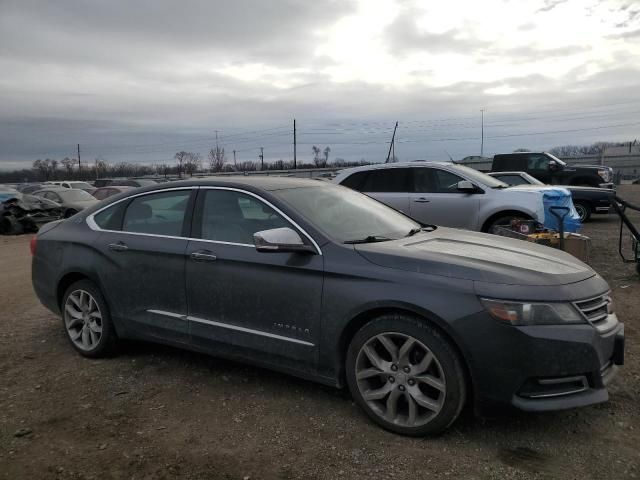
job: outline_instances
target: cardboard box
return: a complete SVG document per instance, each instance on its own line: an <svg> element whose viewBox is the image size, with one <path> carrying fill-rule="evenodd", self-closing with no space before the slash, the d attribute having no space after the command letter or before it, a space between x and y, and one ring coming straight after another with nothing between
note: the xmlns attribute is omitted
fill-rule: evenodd
<svg viewBox="0 0 640 480"><path fill-rule="evenodd" d="M591 244L591 239L586 236L574 233L565 233L565 251L571 254L580 260L585 263L589 263Z"/></svg>

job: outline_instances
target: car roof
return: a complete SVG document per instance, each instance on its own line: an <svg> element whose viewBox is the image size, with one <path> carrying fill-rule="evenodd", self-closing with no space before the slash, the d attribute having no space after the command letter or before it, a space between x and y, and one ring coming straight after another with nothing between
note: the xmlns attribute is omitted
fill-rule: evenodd
<svg viewBox="0 0 640 480"><path fill-rule="evenodd" d="M319 186L332 184L322 180L294 177L290 177L259 175L234 175L232 176L216 176L193 179L174 181L146 186L138 189L141 192L179 187L198 186L220 186L232 188L252 188L269 191L294 188Z"/></svg>
<svg viewBox="0 0 640 480"><path fill-rule="evenodd" d="M436 165L441 166L455 166L458 165L450 161L437 161L417 160L413 160L415 161L387 163L381 163L369 165L354 167L340 170L339 175L341 175L348 173L352 173L377 169L384 169L404 167L419 167Z"/></svg>

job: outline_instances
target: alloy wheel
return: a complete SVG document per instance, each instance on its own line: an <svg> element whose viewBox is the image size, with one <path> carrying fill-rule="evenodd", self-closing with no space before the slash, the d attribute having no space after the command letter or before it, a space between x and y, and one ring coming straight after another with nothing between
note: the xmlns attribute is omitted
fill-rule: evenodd
<svg viewBox="0 0 640 480"><path fill-rule="evenodd" d="M370 338L361 348L356 359L356 381L362 397L373 412L387 422L406 427L417 427L427 424L443 409L446 393L446 384L442 366L431 350L413 336L395 332L385 332Z"/></svg>
<svg viewBox="0 0 640 480"><path fill-rule="evenodd" d="M68 335L75 346L84 351L91 351L97 347L102 336L102 316L98 304L94 298L88 291L78 289L71 292L68 296L64 308L64 320Z"/></svg>

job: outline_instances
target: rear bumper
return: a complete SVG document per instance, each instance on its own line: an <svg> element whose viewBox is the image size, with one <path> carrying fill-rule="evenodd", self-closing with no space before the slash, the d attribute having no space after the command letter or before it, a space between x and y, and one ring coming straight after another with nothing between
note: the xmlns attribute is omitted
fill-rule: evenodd
<svg viewBox="0 0 640 480"><path fill-rule="evenodd" d="M523 411L542 411L559 410L589 405L606 401L609 397L606 386L612 379L624 361L624 326L619 322L611 331L601 334L591 325L564 325L516 327L503 324L484 313L474 315L466 329L475 338L469 338L466 347L470 350L468 359L473 382L477 410L482 411L508 406Z"/></svg>

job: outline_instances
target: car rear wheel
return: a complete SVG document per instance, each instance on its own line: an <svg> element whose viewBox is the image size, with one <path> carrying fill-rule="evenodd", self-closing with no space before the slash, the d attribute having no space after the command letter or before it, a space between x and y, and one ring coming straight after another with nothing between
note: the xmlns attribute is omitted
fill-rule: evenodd
<svg viewBox="0 0 640 480"><path fill-rule="evenodd" d="M106 303L99 289L89 280L81 280L71 285L64 294L62 302L62 316L67 335L73 347L81 354L88 357L102 357L114 352L117 338Z"/></svg>
<svg viewBox="0 0 640 480"><path fill-rule="evenodd" d="M588 222L591 216L591 210L588 205L585 204L580 202L574 202L574 205L582 223Z"/></svg>
<svg viewBox="0 0 640 480"><path fill-rule="evenodd" d="M349 347L346 362L346 375L349 388L354 399L373 420L385 429L405 435L418 436L440 433L456 420L466 400L465 374L459 357L451 345L439 332L424 321L409 316L392 314L379 317L364 326L355 335Z"/></svg>

